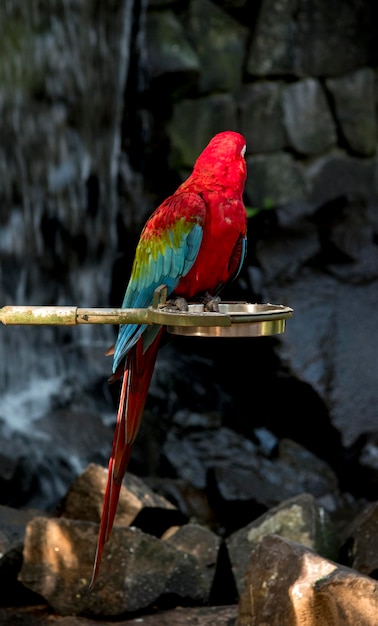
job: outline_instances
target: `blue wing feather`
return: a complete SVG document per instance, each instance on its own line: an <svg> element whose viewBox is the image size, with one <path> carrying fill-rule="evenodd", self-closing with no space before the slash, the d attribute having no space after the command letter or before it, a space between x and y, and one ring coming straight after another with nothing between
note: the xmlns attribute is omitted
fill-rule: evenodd
<svg viewBox="0 0 378 626"><path fill-rule="evenodd" d="M237 269L236 274L234 278L236 278L239 274L242 268L244 261L246 257L247 251L247 237L244 237L242 240L242 248L240 258L239 265Z"/></svg>
<svg viewBox="0 0 378 626"><path fill-rule="evenodd" d="M138 249L141 245L142 237L138 245L132 273L122 304L122 308L145 308L151 305L155 289L163 284L167 286L167 293L168 297L175 289L181 277L186 275L193 265L200 249L203 232L201 221L190 223L186 222L187 228L176 231L174 222L171 229L164 232L164 246L159 247L156 252L149 251L148 257L138 268ZM150 345L158 333L160 328L156 325L147 325L128 324L120 326L117 340L114 349L113 372L115 372L122 359L143 334L144 338L144 350ZM202 200L198 195L196 199L200 206L200 213L205 211Z"/></svg>

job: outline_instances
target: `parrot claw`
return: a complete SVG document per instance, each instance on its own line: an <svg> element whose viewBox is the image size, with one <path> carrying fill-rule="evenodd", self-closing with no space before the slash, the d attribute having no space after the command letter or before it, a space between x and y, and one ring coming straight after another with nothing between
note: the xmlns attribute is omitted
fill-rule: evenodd
<svg viewBox="0 0 378 626"><path fill-rule="evenodd" d="M182 297L175 297L177 298L171 299L166 301L164 308L173 311L187 312L189 309L187 301Z"/></svg>
<svg viewBox="0 0 378 626"><path fill-rule="evenodd" d="M219 303L221 302L221 298L212 296L211 295L207 293L203 298L202 300L204 305L204 310L208 312L219 312Z"/></svg>

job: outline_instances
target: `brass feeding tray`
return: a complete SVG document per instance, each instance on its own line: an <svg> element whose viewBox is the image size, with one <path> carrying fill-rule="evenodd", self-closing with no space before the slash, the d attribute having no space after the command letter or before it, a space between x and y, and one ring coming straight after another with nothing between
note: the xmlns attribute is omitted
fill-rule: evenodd
<svg viewBox="0 0 378 626"><path fill-rule="evenodd" d="M283 305L269 304L261 304L241 302L220 302L219 307L219 313L207 313L202 304L189 304L189 311L179 315L185 316L185 325L181 322L169 324L169 313L164 311L168 332L178 335L206 337L254 337L280 334L285 331L286 319L293 316L293 309ZM190 315L195 318L195 325L191 325ZM217 325L217 318L219 318L219 325Z"/></svg>
<svg viewBox="0 0 378 626"><path fill-rule="evenodd" d="M293 309L283 305L220 301L218 312L209 312L204 310L204 304L190 303L187 311L178 311L169 306L166 300L166 288L163 284L155 290L153 304L147 308L124 308L118 309L96 308L80 308L76 306L5 306L0 309L0 321L4 324L68 325L87 324L154 324L167 327L168 332L178 335L206 337L253 337L275 335L285 332L286 319L293 316Z"/></svg>

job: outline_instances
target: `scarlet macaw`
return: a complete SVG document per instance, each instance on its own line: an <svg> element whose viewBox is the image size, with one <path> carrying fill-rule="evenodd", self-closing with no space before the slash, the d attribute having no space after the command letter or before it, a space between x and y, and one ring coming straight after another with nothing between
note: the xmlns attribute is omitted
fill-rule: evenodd
<svg viewBox="0 0 378 626"><path fill-rule="evenodd" d="M137 246L131 275L122 304L123 308L143 308L151 305L155 289L162 284L166 285L168 296L184 298L188 300L216 296L225 284L237 276L241 268L246 252L247 217L242 195L247 174L245 161L246 141L242 135L233 131L225 131L214 136L195 162L192 173L184 183L154 211L144 227ZM114 350L113 378L123 376L118 413L108 471L108 477L99 532L91 586L97 577L104 545L111 533L123 479L138 430L156 359L163 328L155 325L126 324L120 326Z"/></svg>

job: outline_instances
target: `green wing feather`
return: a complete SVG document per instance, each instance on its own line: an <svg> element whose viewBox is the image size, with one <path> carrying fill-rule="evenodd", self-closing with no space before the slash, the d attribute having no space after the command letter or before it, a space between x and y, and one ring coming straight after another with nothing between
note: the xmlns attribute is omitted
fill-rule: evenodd
<svg viewBox="0 0 378 626"><path fill-rule="evenodd" d="M143 229L136 251L130 279L126 291L122 305L125 308L144 308L151 305L155 289L162 284L167 286L168 296L172 293L177 286L181 277L186 275L193 265L201 245L206 209L205 204L201 196L195 193L181 192L169 197L152 215ZM146 346L151 344L160 329L156 326L129 324L120 326L119 334L114 351L113 372L117 369L119 363L144 332L146 336Z"/></svg>

